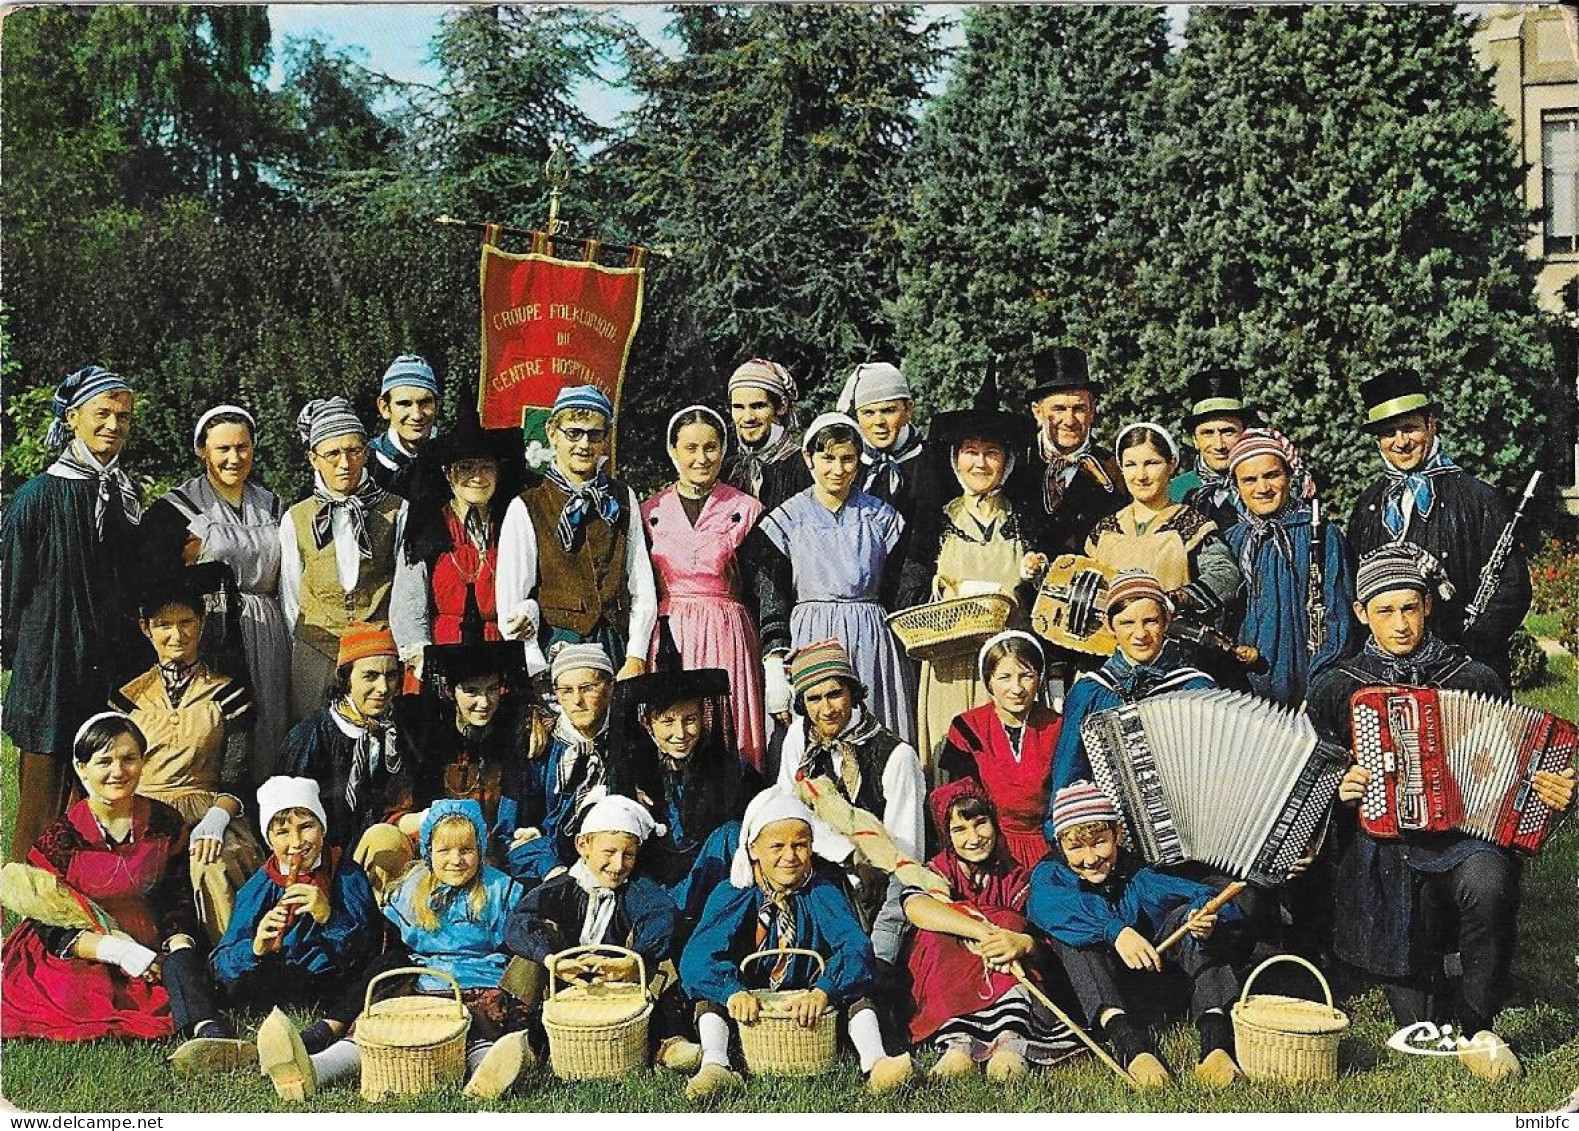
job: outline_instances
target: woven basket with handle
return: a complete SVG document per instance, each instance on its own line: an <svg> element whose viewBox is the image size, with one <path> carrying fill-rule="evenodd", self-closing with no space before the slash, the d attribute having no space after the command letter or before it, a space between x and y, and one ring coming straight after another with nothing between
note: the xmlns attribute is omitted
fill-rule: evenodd
<svg viewBox="0 0 1579 1131"><path fill-rule="evenodd" d="M543 1008L542 1019L548 1038L551 1067L556 1076L565 1081L616 1078L640 1070L646 1063L649 1021L654 1008L648 994L645 963L639 954L625 948L603 944L576 946L548 957L550 994ZM636 983L605 983L593 985L559 985L555 969L559 960L595 952L636 959L638 974Z"/></svg>
<svg viewBox="0 0 1579 1131"><path fill-rule="evenodd" d="M454 977L442 970L409 966L379 974L368 985L362 1015L356 1020L354 1039L361 1053L361 1096L369 1102L377 1102L387 1095L420 1093L465 1076L465 1043L471 1020ZM454 996L410 995L373 1002L374 987L387 978L424 974L449 982Z"/></svg>
<svg viewBox="0 0 1579 1131"><path fill-rule="evenodd" d="M756 1023L738 1025L742 1051L748 1070L755 1075L806 1077L822 1075L832 1068L836 1049L836 1013L831 1006L825 1009L810 1028L801 1026L789 1011L789 1002L806 991L750 990L762 1004ZM754 961L786 955L799 955L814 959L818 965L818 979L827 967L823 957L810 949L781 947L754 952L740 962L742 972Z"/></svg>
<svg viewBox="0 0 1579 1131"><path fill-rule="evenodd" d="M1004 629L1014 605L1012 598L1002 594L984 594L942 600L901 610L888 616L886 622L912 658L926 660L958 652L974 653L985 640Z"/></svg>
<svg viewBox="0 0 1579 1131"><path fill-rule="evenodd" d="M1275 955L1260 963L1246 980L1239 1001L1231 1008L1238 1062L1249 1079L1286 1082L1329 1081L1337 1078L1339 1042L1350 1021L1346 1014L1335 1008L1329 983L1315 966L1297 955ZM1279 962L1293 962L1305 967L1319 981L1326 1003L1270 994L1250 995L1253 982L1268 967Z"/></svg>

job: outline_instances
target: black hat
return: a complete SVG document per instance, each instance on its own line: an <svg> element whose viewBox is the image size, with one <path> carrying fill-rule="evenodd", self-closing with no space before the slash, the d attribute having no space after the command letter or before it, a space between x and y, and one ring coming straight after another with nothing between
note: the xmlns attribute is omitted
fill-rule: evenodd
<svg viewBox="0 0 1579 1131"><path fill-rule="evenodd" d="M993 441L1011 453L1026 449L1034 440L1034 424L1024 415L1002 411L994 364L989 364L987 373L973 400L972 408L934 413L928 425L928 441L946 452L968 437Z"/></svg>
<svg viewBox="0 0 1579 1131"><path fill-rule="evenodd" d="M449 644L428 644L423 651L424 679L453 688L458 682L494 673L512 685L522 682L526 672L524 645L519 641L485 639L486 628L477 602L474 583L468 584L461 626L461 641Z"/></svg>
<svg viewBox="0 0 1579 1131"><path fill-rule="evenodd" d="M666 614L659 617L657 653L652 672L618 681L615 692L620 702L633 709L643 706L661 708L685 699L715 697L729 694L730 688L729 672L715 668L686 670Z"/></svg>
<svg viewBox="0 0 1579 1131"><path fill-rule="evenodd" d="M1088 389L1094 394L1102 392L1102 384L1090 378L1085 350L1075 346L1057 345L1038 352L1032 357L1030 366L1031 388L1027 399L1032 402L1053 393Z"/></svg>
<svg viewBox="0 0 1579 1131"><path fill-rule="evenodd" d="M1213 367L1200 370L1191 376L1189 384L1190 409L1183 419L1185 430L1192 430L1199 424L1212 416L1225 415L1238 416L1246 426L1253 426L1257 420L1255 409L1244 399L1242 376L1239 371L1227 368Z"/></svg>
<svg viewBox="0 0 1579 1131"><path fill-rule="evenodd" d="M1434 410L1434 405L1418 374L1399 369L1381 372L1363 382L1360 391L1366 410L1365 430L1376 433L1389 419L1409 413Z"/></svg>
<svg viewBox="0 0 1579 1131"><path fill-rule="evenodd" d="M446 467L459 460L474 459L494 459L502 464L513 458L519 458L522 443L520 429L487 429L482 427L475 411L463 411L452 427L440 433L433 441L431 447L440 466Z"/></svg>
<svg viewBox="0 0 1579 1131"><path fill-rule="evenodd" d="M148 620L161 609L173 604L189 608L200 616L206 615L207 605L204 586L185 568L156 570L147 578L139 593L137 606L139 619Z"/></svg>

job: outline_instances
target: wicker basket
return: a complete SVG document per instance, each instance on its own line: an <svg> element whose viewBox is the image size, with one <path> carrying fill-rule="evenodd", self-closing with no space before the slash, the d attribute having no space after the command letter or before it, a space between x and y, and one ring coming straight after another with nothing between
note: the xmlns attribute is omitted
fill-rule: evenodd
<svg viewBox="0 0 1579 1131"><path fill-rule="evenodd" d="M889 615L885 621L913 659L928 660L943 655L974 652L986 639L1004 629L1015 603L1010 597L997 593L948 599L911 607Z"/></svg>
<svg viewBox="0 0 1579 1131"><path fill-rule="evenodd" d="M645 965L640 955L623 947L595 944L574 947L548 957L550 992L541 1016L548 1039L551 1069L556 1076L565 1081L619 1078L641 1069L646 1064L649 1022L654 1007L648 995ZM559 960L590 952L600 952L637 959L638 982L556 986L555 968Z"/></svg>
<svg viewBox="0 0 1579 1131"><path fill-rule="evenodd" d="M1259 964L1247 979L1239 1001L1231 1008L1238 1062L1249 1079L1284 1082L1330 1081L1337 1078L1339 1042L1350 1021L1346 1014L1334 1007L1330 986L1319 970L1304 958L1287 954L1272 956ZM1253 981L1272 964L1291 961L1307 968L1320 984L1326 1004L1299 998L1267 994L1251 996Z"/></svg>
<svg viewBox="0 0 1579 1131"><path fill-rule="evenodd" d="M752 991L762 1004L757 1021L751 1025L739 1024L738 1029L742 1051L747 1068L754 1075L805 1077L822 1075L832 1069L836 1048L836 1012L827 1007L810 1028L801 1026L788 1011L787 1002L806 991ZM826 961L814 951L798 948L774 948L749 954L739 965L742 972L754 961L786 954L810 957L819 964L818 978L826 968Z"/></svg>
<svg viewBox="0 0 1579 1131"><path fill-rule="evenodd" d="M443 1083L464 1079L466 1065L465 1046L471 1019L454 978L445 971L417 966L388 971L375 977L368 985L363 1011L355 1024L354 1039L361 1053L361 1096L374 1103L391 1094L414 1094L432 1089ZM374 987L387 978L411 975L429 975L449 982L454 996L413 995L372 1002Z"/></svg>

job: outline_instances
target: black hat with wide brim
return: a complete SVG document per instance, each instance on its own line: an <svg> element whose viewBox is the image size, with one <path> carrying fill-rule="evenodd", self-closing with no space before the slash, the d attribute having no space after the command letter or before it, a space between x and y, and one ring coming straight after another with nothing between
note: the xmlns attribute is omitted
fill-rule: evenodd
<svg viewBox="0 0 1579 1131"><path fill-rule="evenodd" d="M1243 396L1243 377L1239 371L1223 367L1210 367L1193 374L1189 383L1190 410L1183 418L1184 429L1191 432L1199 424L1215 416L1237 416L1245 426L1255 426L1259 421L1258 411Z"/></svg>
<svg viewBox="0 0 1579 1131"><path fill-rule="evenodd" d="M1360 390L1366 413L1363 429L1372 433L1380 432L1387 423L1397 417L1411 413L1430 412L1435 411L1435 405L1418 374L1399 369L1382 372L1362 382Z"/></svg>
<svg viewBox="0 0 1579 1131"><path fill-rule="evenodd" d="M1094 394L1101 393L1103 386L1091 378L1086 353L1079 347L1067 345L1054 345L1033 355L1030 365L1030 390L1026 397L1030 403L1055 393L1088 390Z"/></svg>
<svg viewBox="0 0 1579 1131"><path fill-rule="evenodd" d="M423 657L424 674L444 681L450 685L485 675L497 675L509 682L517 679L527 671L523 645L519 640L482 640L447 644L430 644L424 648Z"/></svg>
<svg viewBox="0 0 1579 1131"><path fill-rule="evenodd" d="M1034 439L1034 421L1024 414L1003 412L996 378L996 367L991 365L969 408L934 413L928 424L928 442L942 450L951 450L964 440L973 438L997 443L1007 452L1017 452L1029 446Z"/></svg>
<svg viewBox="0 0 1579 1131"><path fill-rule="evenodd" d="M487 429L482 426L475 412L463 412L452 427L442 432L432 441L431 448L433 455L441 467L447 467L456 462L471 459L492 459L500 463L521 458L523 440L519 429Z"/></svg>
<svg viewBox="0 0 1579 1131"><path fill-rule="evenodd" d="M644 707L660 709L673 703L688 699L719 697L730 694L730 678L727 670L715 668L685 670L670 624L670 617L659 616L658 636L659 644L652 672L618 681L615 690L617 702L632 710Z"/></svg>
<svg viewBox="0 0 1579 1131"><path fill-rule="evenodd" d="M171 605L178 605L194 610L200 616L205 615L207 606L206 594L218 588L214 582L219 579L202 576L196 568L177 568L154 570L145 580L138 593L137 610L140 619L147 620L160 610Z"/></svg>

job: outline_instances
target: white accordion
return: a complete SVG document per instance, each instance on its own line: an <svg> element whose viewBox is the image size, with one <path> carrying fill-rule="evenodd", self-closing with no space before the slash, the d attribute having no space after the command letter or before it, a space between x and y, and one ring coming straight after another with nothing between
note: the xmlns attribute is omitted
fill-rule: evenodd
<svg viewBox="0 0 1579 1131"><path fill-rule="evenodd" d="M1308 717L1258 697L1234 691L1208 689L1161 695L1099 713L1083 722L1081 734L1096 782L1118 803L1130 839L1150 865L1177 865L1191 860L1263 887L1279 885L1323 830L1348 759L1344 751L1320 741Z"/></svg>

